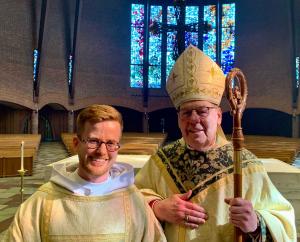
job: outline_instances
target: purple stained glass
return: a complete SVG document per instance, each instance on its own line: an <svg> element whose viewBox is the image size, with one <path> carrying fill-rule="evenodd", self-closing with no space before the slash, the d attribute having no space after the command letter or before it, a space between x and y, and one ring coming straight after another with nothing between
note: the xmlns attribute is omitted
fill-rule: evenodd
<svg viewBox="0 0 300 242"><path fill-rule="evenodd" d="M216 5L206 5L208 6L204 6L203 13L204 18L203 16L204 21L210 28L210 30L203 34L203 52L207 55L213 60L216 61L216 16L217 18L216 11Z"/></svg>
<svg viewBox="0 0 300 242"><path fill-rule="evenodd" d="M222 21L221 54L221 66L224 73L226 74L232 69L234 64L235 46L235 5L236 4L233 3L229 4L223 4L222 7Z"/></svg>
<svg viewBox="0 0 300 242"><path fill-rule="evenodd" d="M144 54L143 52L144 44L144 5L140 4L132 4L131 13L131 62L130 73L131 71L130 80L130 86L133 87L138 88L143 87L143 77L142 73L143 73L142 67Z"/></svg>

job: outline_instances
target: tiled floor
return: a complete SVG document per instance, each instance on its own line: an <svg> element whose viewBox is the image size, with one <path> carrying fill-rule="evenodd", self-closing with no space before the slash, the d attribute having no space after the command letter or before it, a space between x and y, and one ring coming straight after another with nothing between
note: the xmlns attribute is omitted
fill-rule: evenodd
<svg viewBox="0 0 300 242"><path fill-rule="evenodd" d="M41 144L36 159L33 164L33 176L26 176L24 179L24 200L30 196L40 185L44 183L44 168L47 164L66 158L68 154L62 143L58 142L45 142ZM11 222L16 211L21 202L20 187L20 177L11 177L9 178L0 178L0 242L1 240L1 235L8 227Z"/></svg>

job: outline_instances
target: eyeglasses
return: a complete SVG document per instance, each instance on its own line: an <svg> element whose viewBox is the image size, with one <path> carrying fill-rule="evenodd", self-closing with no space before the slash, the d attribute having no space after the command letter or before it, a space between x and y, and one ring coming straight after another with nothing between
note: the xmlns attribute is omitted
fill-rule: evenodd
<svg viewBox="0 0 300 242"><path fill-rule="evenodd" d="M120 144L115 142L109 141L106 142L98 140L99 139L94 139L90 138L84 139L79 138L81 142L82 142L86 144L88 149L98 149L103 144L105 144L107 151L112 152L116 151L120 148Z"/></svg>
<svg viewBox="0 0 300 242"><path fill-rule="evenodd" d="M215 109L219 108L215 106L211 107L206 107L200 106L202 107L197 107L189 109L182 109L178 110L178 112L180 119L185 120L187 120L191 118L193 111L195 111L200 118L206 118L208 116L210 109Z"/></svg>

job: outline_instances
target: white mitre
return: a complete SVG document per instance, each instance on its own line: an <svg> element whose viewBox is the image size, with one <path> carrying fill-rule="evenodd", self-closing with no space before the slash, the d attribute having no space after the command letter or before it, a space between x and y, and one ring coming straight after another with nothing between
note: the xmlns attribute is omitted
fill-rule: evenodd
<svg viewBox="0 0 300 242"><path fill-rule="evenodd" d="M183 53L178 58L171 71L167 80L166 87L168 93L176 109L183 103L188 101L199 100L208 101L219 106L225 87L225 75L219 66L209 57L193 45L189 45Z"/></svg>

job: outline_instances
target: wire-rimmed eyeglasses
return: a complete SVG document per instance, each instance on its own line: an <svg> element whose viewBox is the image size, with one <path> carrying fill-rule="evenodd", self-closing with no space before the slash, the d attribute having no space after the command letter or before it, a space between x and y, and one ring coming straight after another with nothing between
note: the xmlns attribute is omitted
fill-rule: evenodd
<svg viewBox="0 0 300 242"><path fill-rule="evenodd" d="M88 149L97 149L103 144L105 144L106 148L109 152L113 152L116 151L120 148L120 144L116 142L110 141L105 142L100 140L91 138L83 139L79 138L81 142L85 143L86 144Z"/></svg>
<svg viewBox="0 0 300 242"><path fill-rule="evenodd" d="M206 118L208 116L210 109L215 109L219 108L217 106L213 106L209 107L201 106L202 107L186 108L180 109L178 110L178 114L180 118L180 119L185 120L190 119L193 113L193 111L195 111L197 115L201 118Z"/></svg>

